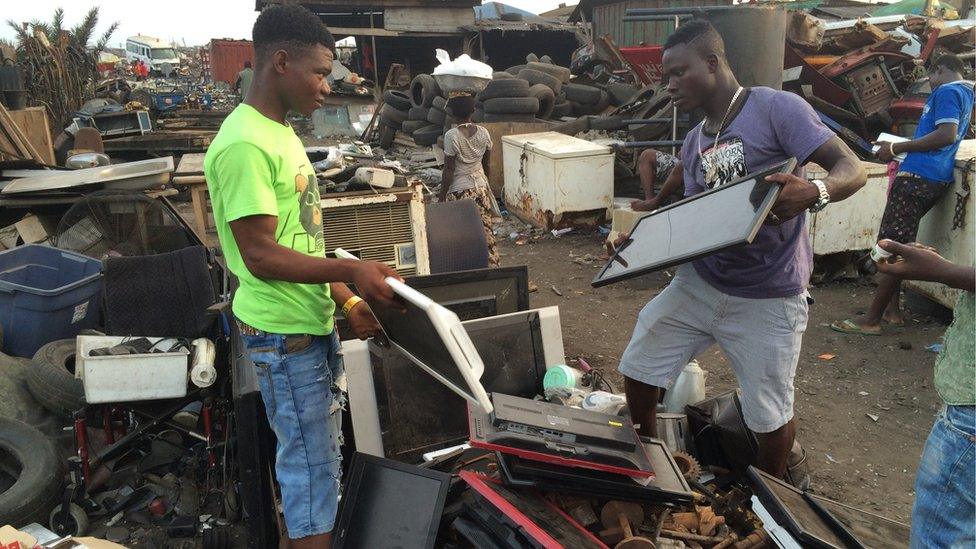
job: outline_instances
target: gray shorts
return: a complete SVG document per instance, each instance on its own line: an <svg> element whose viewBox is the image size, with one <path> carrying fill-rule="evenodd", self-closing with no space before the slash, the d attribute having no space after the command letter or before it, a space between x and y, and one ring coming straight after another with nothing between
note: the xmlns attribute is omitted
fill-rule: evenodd
<svg viewBox="0 0 976 549"><path fill-rule="evenodd" d="M701 278L690 263L680 267L672 283L640 311L632 338L622 357L619 370L624 376L652 386L670 388L686 364L716 342L729 359L740 386L744 419L750 429L758 433L768 433L785 425L793 416L794 388L793 383L808 315L805 294L784 298L750 299L731 296L718 291Z"/></svg>

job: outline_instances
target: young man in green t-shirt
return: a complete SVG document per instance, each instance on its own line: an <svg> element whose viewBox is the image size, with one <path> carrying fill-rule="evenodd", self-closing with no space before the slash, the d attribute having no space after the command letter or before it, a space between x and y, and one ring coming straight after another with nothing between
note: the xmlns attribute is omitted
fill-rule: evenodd
<svg viewBox="0 0 976 549"><path fill-rule="evenodd" d="M303 7L274 5L262 11L253 28L255 55L254 79L246 98L227 118L208 150L204 166L225 263L241 282L232 303L244 344L256 369L269 422L278 439L276 468L288 534L293 548L330 547L338 500L344 375L333 318L338 303L356 335L366 339L380 330L367 305L342 282L353 282L361 294L378 303L393 305L396 297L383 278L398 277L394 270L377 262L325 259L322 212L316 177L303 145L285 118L291 110L309 117L331 91L325 79L331 73L335 41L321 21Z"/></svg>

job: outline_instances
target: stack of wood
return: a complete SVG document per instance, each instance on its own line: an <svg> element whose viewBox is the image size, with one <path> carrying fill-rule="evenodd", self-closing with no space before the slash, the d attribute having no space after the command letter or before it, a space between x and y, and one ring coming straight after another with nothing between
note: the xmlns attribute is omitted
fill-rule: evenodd
<svg viewBox="0 0 976 549"><path fill-rule="evenodd" d="M38 164L53 164L53 153L50 149L50 135L47 129L46 117L43 117L42 132L38 130L38 136L32 140L11 114L4 106L0 104L0 161L31 161ZM46 138L47 148L37 146L38 140L42 142Z"/></svg>

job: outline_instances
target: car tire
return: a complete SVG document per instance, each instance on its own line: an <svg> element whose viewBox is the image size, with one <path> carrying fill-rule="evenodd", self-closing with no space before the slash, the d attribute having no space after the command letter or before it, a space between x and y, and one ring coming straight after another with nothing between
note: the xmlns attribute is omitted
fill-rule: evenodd
<svg viewBox="0 0 976 549"><path fill-rule="evenodd" d="M40 431L22 422L6 418L0 418L0 453L5 457L4 462L16 462L20 469L12 486L0 494L0 522L18 527L22 527L34 522L46 524L49 513L58 503L62 496L63 474L55 446L52 440Z"/></svg>
<svg viewBox="0 0 976 549"><path fill-rule="evenodd" d="M528 97L530 86L528 82L522 79L514 77L510 79L492 80L478 95L477 99L482 102L492 99L501 98L521 98Z"/></svg>
<svg viewBox="0 0 976 549"><path fill-rule="evenodd" d="M440 96L441 91L435 79L430 74L419 74L411 81L410 90L410 99L412 107L428 108L432 105L435 98Z"/></svg>
<svg viewBox="0 0 976 549"><path fill-rule="evenodd" d="M553 110L550 116L553 119L560 119L560 118L573 116L573 104L567 101L563 101L554 104Z"/></svg>
<svg viewBox="0 0 976 549"><path fill-rule="evenodd" d="M569 83L571 74L570 69L556 65L542 62L531 62L526 65L526 68L535 70L546 73L560 80L564 84Z"/></svg>
<svg viewBox="0 0 976 549"><path fill-rule="evenodd" d="M563 86L562 90L567 100L571 102L583 105L595 105L601 100L601 90L595 87L578 84L568 84Z"/></svg>
<svg viewBox="0 0 976 549"><path fill-rule="evenodd" d="M393 122L398 126L402 124L408 117L408 111L395 108L389 104L385 104L380 111L380 116L385 118Z"/></svg>
<svg viewBox="0 0 976 549"><path fill-rule="evenodd" d="M534 115L540 111L540 101L535 97L521 97L517 98L497 98L485 100L484 108L485 114L495 114Z"/></svg>
<svg viewBox="0 0 976 549"><path fill-rule="evenodd" d="M545 119L549 118L552 114L555 103L555 95L549 87L541 84L538 84L530 87L530 96L539 100L539 108L536 114L537 118Z"/></svg>
<svg viewBox="0 0 976 549"><path fill-rule="evenodd" d="M413 132L413 140L419 145L428 146L434 145L439 137L443 135L443 125L430 125Z"/></svg>
<svg viewBox="0 0 976 549"><path fill-rule="evenodd" d="M407 120L402 124L401 131L406 133L411 134L420 129L429 125L428 121L424 120Z"/></svg>
<svg viewBox="0 0 976 549"><path fill-rule="evenodd" d="M513 75L514 76L518 76L518 73L522 70L526 68L526 67L527 66L525 64L517 65L507 68L505 72L507 72Z"/></svg>
<svg viewBox="0 0 976 549"><path fill-rule="evenodd" d="M430 108L422 107L411 107L407 113L407 120L420 121L425 121Z"/></svg>
<svg viewBox="0 0 976 549"><path fill-rule="evenodd" d="M507 122L530 123L538 123L543 121L530 115L506 114L486 114L482 117L484 122Z"/></svg>
<svg viewBox="0 0 976 549"><path fill-rule="evenodd" d="M432 107L429 111L426 121L430 124L439 126L443 126L445 122L446 116L446 112L437 108Z"/></svg>
<svg viewBox="0 0 976 549"><path fill-rule="evenodd" d="M32 358L30 367L27 372L27 382L30 393L43 407L63 418L71 418L75 412L86 406L83 384L74 375L76 343L74 339L66 339L51 342L41 347Z"/></svg>
<svg viewBox="0 0 976 549"><path fill-rule="evenodd" d="M510 73L506 71L497 71L493 73L492 79L496 80L511 79L516 77Z"/></svg>
<svg viewBox="0 0 976 549"><path fill-rule="evenodd" d="M405 92L397 90L387 90L383 95L384 103L398 110L407 111L412 105L410 96Z"/></svg>
<svg viewBox="0 0 976 549"><path fill-rule="evenodd" d="M551 75L534 69L526 68L521 71L518 76L522 79L528 81L530 85L543 84L552 89L554 93L559 93L563 84L561 80Z"/></svg>
<svg viewBox="0 0 976 549"><path fill-rule="evenodd" d="M612 83L607 86L606 90L610 97L610 103L615 106L620 106L626 104L638 94L640 90L638 87L623 83Z"/></svg>

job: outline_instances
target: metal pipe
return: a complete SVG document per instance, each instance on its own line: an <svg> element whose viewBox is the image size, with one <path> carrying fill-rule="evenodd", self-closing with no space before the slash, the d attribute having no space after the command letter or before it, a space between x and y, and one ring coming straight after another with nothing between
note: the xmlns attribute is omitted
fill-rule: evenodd
<svg viewBox="0 0 976 549"><path fill-rule="evenodd" d="M635 148L658 147L665 147L669 146L672 147L679 146L684 142L681 140L660 140L656 141L642 141L626 142L616 145L623 148Z"/></svg>
<svg viewBox="0 0 976 549"><path fill-rule="evenodd" d="M623 125L643 125L657 123L669 123L673 120L671 117L651 117L653 118L639 119L631 119L623 120Z"/></svg>
<svg viewBox="0 0 976 549"><path fill-rule="evenodd" d="M657 15L635 16L624 16L622 20L625 22L643 22L666 21L671 21L676 18L685 19L689 19L693 17L693 14L684 14L680 15Z"/></svg>
<svg viewBox="0 0 976 549"><path fill-rule="evenodd" d="M659 15L692 14L702 11L727 10L732 9L738 9L738 6L700 6L696 7L676 7L654 8L633 8L625 10L625 16L654 15Z"/></svg>

